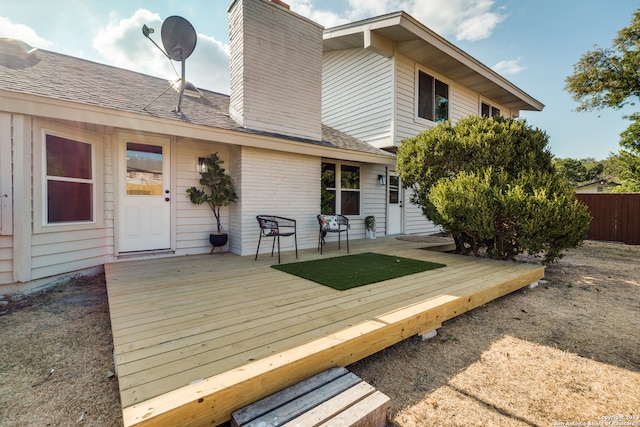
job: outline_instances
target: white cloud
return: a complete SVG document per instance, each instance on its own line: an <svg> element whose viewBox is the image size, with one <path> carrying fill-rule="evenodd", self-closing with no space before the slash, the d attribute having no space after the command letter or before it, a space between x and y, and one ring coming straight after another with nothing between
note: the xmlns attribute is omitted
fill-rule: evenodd
<svg viewBox="0 0 640 427"><path fill-rule="evenodd" d="M475 41L490 37L496 26L506 18L506 14L495 8L493 0L434 0L430 1L412 0L412 4L407 12L436 32L445 36L451 34L458 40Z"/></svg>
<svg viewBox="0 0 640 427"><path fill-rule="evenodd" d="M53 43L37 35L37 34L33 29L26 25L22 24L14 23L8 18L0 16L0 37L4 37L18 39L32 46L45 49L50 47Z"/></svg>
<svg viewBox="0 0 640 427"><path fill-rule="evenodd" d="M521 58L513 60L504 60L499 62L492 67L493 70L502 75L513 75L525 70L526 67L522 66L519 62L520 62Z"/></svg>
<svg viewBox="0 0 640 427"><path fill-rule="evenodd" d="M508 16L500 8L496 7L495 0L348 0L348 10L339 15L331 12L321 12L324 2L308 0L291 0L292 9L328 27L343 23L398 11L405 11L434 31L443 36L453 36L457 40L475 41L490 37L496 26Z"/></svg>
<svg viewBox="0 0 640 427"><path fill-rule="evenodd" d="M218 41L212 37L202 34L198 34L198 39L196 47L193 54L186 62L186 78L197 86L203 88L225 94L230 94L229 81L229 46Z"/></svg>
<svg viewBox="0 0 640 427"><path fill-rule="evenodd" d="M348 17L343 14L339 14L326 9L322 9L321 6L317 5L311 0L292 0L287 2L291 6L291 10L298 14L322 25L326 28L332 27L347 23L349 22Z"/></svg>
<svg viewBox="0 0 640 427"><path fill-rule="evenodd" d="M172 80L180 77L181 67L180 63L171 61L142 34L142 28L145 24L156 31L149 37L162 48L160 33L163 21L158 14L144 9L139 9L131 17L112 22L98 31L92 44L108 64ZM229 57L228 46L204 34L198 34L197 44L193 53L186 61L186 78L198 87L229 94L229 72L228 67Z"/></svg>

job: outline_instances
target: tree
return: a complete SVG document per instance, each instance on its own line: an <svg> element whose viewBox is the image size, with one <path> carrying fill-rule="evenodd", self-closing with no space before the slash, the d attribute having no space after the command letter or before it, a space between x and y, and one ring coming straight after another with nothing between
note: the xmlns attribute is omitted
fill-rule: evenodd
<svg viewBox="0 0 640 427"><path fill-rule="evenodd" d="M593 158L576 159L570 158L554 158L553 163L558 173L566 178L571 184L575 186L586 182L590 182L595 180L604 178L605 172L605 161L598 161Z"/></svg>
<svg viewBox="0 0 640 427"><path fill-rule="evenodd" d="M587 180L587 169L585 165L579 160L571 158L562 158L558 159L554 159L553 163L558 173L566 178L572 185L576 185Z"/></svg>
<svg viewBox="0 0 640 427"><path fill-rule="evenodd" d="M613 190L616 192L640 192L640 155L629 151L619 150L619 154L610 156L610 169L614 171L618 177L619 185Z"/></svg>
<svg viewBox="0 0 640 427"><path fill-rule="evenodd" d="M594 109L609 108L619 109L627 105L634 105L635 101L640 95L640 8L633 15L631 25L620 30L611 47L605 49L594 45L594 50L588 52L582 56L578 63L574 65L574 74L566 78L566 88L580 105L577 111L589 111ZM637 115L633 115L632 119L638 119Z"/></svg>
<svg viewBox="0 0 640 427"><path fill-rule="evenodd" d="M533 255L543 254L547 263L562 257L562 250L579 245L586 235L590 219L587 208L576 200L573 190L565 179L555 172L551 155L547 147L548 137L543 131L529 127L523 119L483 118L473 116L460 120L454 127L448 121L405 141L398 149L397 168L405 186L413 189L411 201L421 207L424 215L453 235L458 253L477 253L484 248L493 258L510 259L525 251Z"/></svg>
<svg viewBox="0 0 640 427"><path fill-rule="evenodd" d="M601 48L595 45L593 50L588 52L581 57L578 63L574 65L573 74L567 78L565 88L579 104L577 111L588 111L607 108L620 109L628 105L634 105L640 95L640 8L634 12L630 25L619 31L610 48ZM620 145L625 149L619 152L625 160L620 166L626 171L620 175L625 176L629 183L621 182L624 187L635 187L640 180L640 170L635 166L638 162L637 156L640 155L640 114L635 113L623 117L631 122L630 126L621 133Z"/></svg>

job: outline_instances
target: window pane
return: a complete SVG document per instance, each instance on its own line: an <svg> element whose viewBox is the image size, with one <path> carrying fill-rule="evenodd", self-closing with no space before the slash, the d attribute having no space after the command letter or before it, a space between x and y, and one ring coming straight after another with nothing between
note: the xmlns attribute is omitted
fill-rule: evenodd
<svg viewBox="0 0 640 427"><path fill-rule="evenodd" d="M419 70L418 104L418 116L430 120L434 120L433 106L434 108L433 85L433 78Z"/></svg>
<svg viewBox="0 0 640 427"><path fill-rule="evenodd" d="M336 190L328 190L323 187L321 197L321 214L336 214Z"/></svg>
<svg viewBox="0 0 640 427"><path fill-rule="evenodd" d="M341 165L341 189L360 189L360 168L357 166Z"/></svg>
<svg viewBox="0 0 640 427"><path fill-rule="evenodd" d="M435 79L435 102L434 106L435 114L435 122L441 122L448 120L448 85Z"/></svg>
<svg viewBox="0 0 640 427"><path fill-rule="evenodd" d="M131 143L127 143L127 167L126 186L128 195L149 195L158 196L163 194L163 187L162 166L163 158L161 146Z"/></svg>
<svg viewBox="0 0 640 427"><path fill-rule="evenodd" d="M493 117L500 116L500 110L498 108L492 107L492 114L491 116Z"/></svg>
<svg viewBox="0 0 640 427"><path fill-rule="evenodd" d="M360 192L354 191L341 191L341 214L346 215L360 215Z"/></svg>
<svg viewBox="0 0 640 427"><path fill-rule="evenodd" d="M335 174L336 166L335 164L327 163L322 163L322 175L321 179L323 188L335 188L336 186Z"/></svg>
<svg viewBox="0 0 640 427"><path fill-rule="evenodd" d="M390 175L389 180L389 203L392 204L398 204L399 202L399 177L394 175Z"/></svg>
<svg viewBox="0 0 640 427"><path fill-rule="evenodd" d="M83 179L92 179L91 146L90 144L75 141L51 135L46 135L46 149L47 175L54 176Z"/></svg>
<svg viewBox="0 0 640 427"><path fill-rule="evenodd" d="M490 107L489 105L485 103L481 103L481 116L484 117L490 117Z"/></svg>
<svg viewBox="0 0 640 427"><path fill-rule="evenodd" d="M93 202L92 197L93 189L93 185L88 183L69 182L49 180L47 184L47 191L48 223L87 221L93 221L93 215L92 208Z"/></svg>

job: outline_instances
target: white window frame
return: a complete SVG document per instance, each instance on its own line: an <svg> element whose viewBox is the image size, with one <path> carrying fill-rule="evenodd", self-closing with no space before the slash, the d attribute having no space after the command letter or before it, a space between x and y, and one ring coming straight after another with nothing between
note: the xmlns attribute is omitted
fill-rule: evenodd
<svg viewBox="0 0 640 427"><path fill-rule="evenodd" d="M323 159L321 163L324 164L331 164L335 165L335 172L336 170L335 178L336 188L331 188L327 187L327 189L335 191L335 213L339 213L342 214L341 203L341 197L342 191L357 192L359 196L359 214L343 214L352 217L361 217L363 209L363 175L364 169L362 164L351 162L347 162L329 159ZM348 189L342 190L341 182L342 166L349 166L358 167L360 172L359 175L359 189Z"/></svg>
<svg viewBox="0 0 640 427"><path fill-rule="evenodd" d="M34 186L34 231L38 233L71 231L89 229L103 228L103 178L102 164L97 160L103 158L103 136L98 134L53 123L34 123L34 135L39 135L39 140L34 146L34 182L40 182L40 185ZM91 145L92 177L90 181L93 189L92 200L93 219L88 221L48 223L47 214L47 186L48 178L47 173L46 140L47 134Z"/></svg>
<svg viewBox="0 0 640 427"><path fill-rule="evenodd" d="M447 86L447 116L444 121L451 119L451 83L437 74L417 66L415 69L415 112L414 116L416 122L421 122L427 124L436 124L441 123L435 120L435 83L437 81ZM420 72L434 79L433 100L432 108L434 109L434 120L433 120L419 116L420 103Z"/></svg>
<svg viewBox="0 0 640 427"><path fill-rule="evenodd" d="M479 109L479 116L483 117L484 116L482 112L482 110L483 104L488 106L489 108L489 115L486 117L493 117L497 114L494 114L494 110L498 110L498 116L503 116L502 112L503 111L494 104L485 100L480 100Z"/></svg>

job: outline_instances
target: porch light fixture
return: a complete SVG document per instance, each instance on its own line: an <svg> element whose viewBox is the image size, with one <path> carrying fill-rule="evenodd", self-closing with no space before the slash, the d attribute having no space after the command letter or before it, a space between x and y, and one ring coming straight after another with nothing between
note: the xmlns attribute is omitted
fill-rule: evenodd
<svg viewBox="0 0 640 427"><path fill-rule="evenodd" d="M201 173L206 172L207 168L206 161L207 159L203 157L199 157L198 162L198 172Z"/></svg>
<svg viewBox="0 0 640 427"><path fill-rule="evenodd" d="M382 175L378 175L378 181L380 186L386 186L386 176Z"/></svg>

